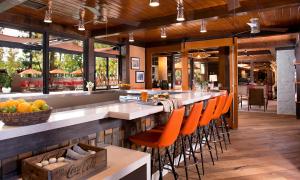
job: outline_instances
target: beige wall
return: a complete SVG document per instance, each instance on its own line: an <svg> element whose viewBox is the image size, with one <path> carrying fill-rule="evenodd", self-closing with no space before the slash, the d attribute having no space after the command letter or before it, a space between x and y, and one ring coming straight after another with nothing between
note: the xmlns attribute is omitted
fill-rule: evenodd
<svg viewBox="0 0 300 180"><path fill-rule="evenodd" d="M132 88L137 89L144 89L145 87L145 83L135 83L135 72L138 71L144 71L145 73L145 48L136 46L130 45L129 49L130 67L130 83ZM135 70L131 69L131 57L136 57L140 58L140 68L139 70ZM150 66L149 68L151 68Z"/></svg>

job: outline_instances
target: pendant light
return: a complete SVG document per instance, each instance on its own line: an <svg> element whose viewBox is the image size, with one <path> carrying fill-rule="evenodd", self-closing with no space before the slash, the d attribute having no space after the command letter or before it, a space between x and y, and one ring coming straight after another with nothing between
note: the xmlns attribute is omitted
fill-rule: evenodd
<svg viewBox="0 0 300 180"><path fill-rule="evenodd" d="M85 25L84 21L85 11L86 10L82 9L80 11L80 17L78 26L78 30L81 31L85 31Z"/></svg>
<svg viewBox="0 0 300 180"><path fill-rule="evenodd" d="M166 32L166 28L165 27L161 27L161 38L165 39L166 38L167 38Z"/></svg>
<svg viewBox="0 0 300 180"><path fill-rule="evenodd" d="M159 0L150 0L149 6L150 5L152 7L158 7L160 5Z"/></svg>
<svg viewBox="0 0 300 180"><path fill-rule="evenodd" d="M48 6L46 11L45 12L44 22L47 23L52 23L52 16L51 18L52 12L52 1L50 1L52 0L48 1Z"/></svg>
<svg viewBox="0 0 300 180"><path fill-rule="evenodd" d="M130 32L129 35L129 42L134 42L135 40L134 39L133 32Z"/></svg>
<svg viewBox="0 0 300 180"><path fill-rule="evenodd" d="M206 28L207 23L206 20L202 19L201 21L200 30L201 33L206 33L207 31L207 26Z"/></svg>
<svg viewBox="0 0 300 180"><path fill-rule="evenodd" d="M177 21L181 22L185 20L184 13L184 9L183 0L179 0L178 2L177 9Z"/></svg>
<svg viewBox="0 0 300 180"><path fill-rule="evenodd" d="M78 28L79 31L85 31L85 28L83 20L80 19L79 21Z"/></svg>

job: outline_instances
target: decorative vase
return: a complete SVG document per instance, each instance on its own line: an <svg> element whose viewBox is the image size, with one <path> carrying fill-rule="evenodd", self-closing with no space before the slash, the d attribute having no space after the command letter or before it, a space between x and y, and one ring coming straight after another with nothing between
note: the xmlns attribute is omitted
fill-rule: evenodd
<svg viewBox="0 0 300 180"><path fill-rule="evenodd" d="M2 87L2 92L6 94L9 93L11 93L11 87Z"/></svg>
<svg viewBox="0 0 300 180"><path fill-rule="evenodd" d="M88 93L91 94L92 94L92 92L93 88L88 88Z"/></svg>

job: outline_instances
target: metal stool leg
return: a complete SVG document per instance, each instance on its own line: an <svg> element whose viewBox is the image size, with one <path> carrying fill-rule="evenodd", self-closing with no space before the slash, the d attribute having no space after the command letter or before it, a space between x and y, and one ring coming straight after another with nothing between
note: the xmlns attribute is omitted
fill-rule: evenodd
<svg viewBox="0 0 300 180"><path fill-rule="evenodd" d="M188 179L188 174L187 163L186 156L185 152L186 154L185 149L185 137L181 137L181 142L182 152L184 160L184 164L185 168L186 179Z"/></svg>
<svg viewBox="0 0 300 180"><path fill-rule="evenodd" d="M160 151L158 147L157 150L158 148L158 154L159 168L159 180L160 180L164 179L161 177L163 177L162 172L163 171L161 161Z"/></svg>
<svg viewBox="0 0 300 180"><path fill-rule="evenodd" d="M189 147L190 145L190 150L192 154L196 168L199 179L201 180L201 178L198 166L197 161L197 159L193 150L192 144L192 140L191 137L188 137Z"/></svg>
<svg viewBox="0 0 300 180"><path fill-rule="evenodd" d="M176 177L178 176L175 170L173 162L168 148L166 148L166 153L169 159L170 165L171 166L173 175L175 180L179 179Z"/></svg>
<svg viewBox="0 0 300 180"><path fill-rule="evenodd" d="M205 135L205 139L208 146L211 158L211 159L213 163L214 166L214 161L212 153L212 150L208 140L208 135L204 127L203 130L203 131Z"/></svg>

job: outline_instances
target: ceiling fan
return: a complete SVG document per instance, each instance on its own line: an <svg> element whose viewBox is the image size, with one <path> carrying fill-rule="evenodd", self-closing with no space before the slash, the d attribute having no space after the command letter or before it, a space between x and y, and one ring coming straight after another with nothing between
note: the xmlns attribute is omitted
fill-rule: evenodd
<svg viewBox="0 0 300 180"><path fill-rule="evenodd" d="M28 0L5 0L4 2L3 0L0 4L0 13L4 12L16 6L21 4L26 1Z"/></svg>
<svg viewBox="0 0 300 180"><path fill-rule="evenodd" d="M252 35L258 34L262 32L262 31L267 32L273 32L284 33L288 31L288 28L261 28L259 18L251 18L247 24L250 28L250 30L245 31L238 33L234 34L234 36L237 36L245 34Z"/></svg>
<svg viewBox="0 0 300 180"><path fill-rule="evenodd" d="M97 0L95 4L95 7L88 6L84 4L81 5L82 8L86 9L92 13L94 14L94 15L93 19L85 22L84 24L92 23L96 25L97 24L106 23L109 21L115 22L123 24L126 24L131 26L135 26L135 27L139 26L140 22L132 21L125 19L111 17L109 12L109 8L107 4L100 4L99 0Z"/></svg>

